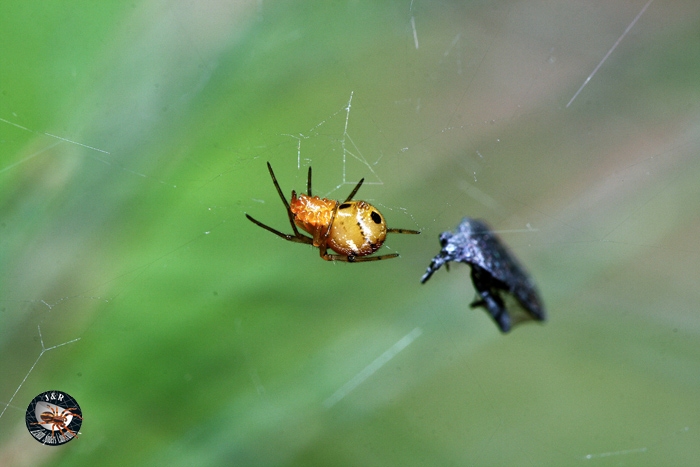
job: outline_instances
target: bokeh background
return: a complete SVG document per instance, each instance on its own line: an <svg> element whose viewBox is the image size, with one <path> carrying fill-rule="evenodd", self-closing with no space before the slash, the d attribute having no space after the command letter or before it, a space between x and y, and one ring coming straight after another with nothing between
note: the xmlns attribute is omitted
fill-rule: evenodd
<svg viewBox="0 0 700 467"><path fill-rule="evenodd" d="M11 1L0 4L0 464L4 466L433 465L698 465L700 461L700 246L700 5L695 1L620 1L432 1L262 2L153 0L129 2ZM264 163L271 161L285 194L305 188L307 167L313 165L315 193L343 199L361 176L367 179L358 196L379 206L391 226L422 230L421 236L390 236L382 253L400 252L398 260L352 265L323 262L311 247L285 242L247 222L244 212L287 232L288 222ZM439 248L437 234L455 227L464 215L487 219L537 279L551 318L545 325L525 324L504 337L484 312L467 308L474 295L464 264L440 271L424 286L418 280ZM80 438L60 447L41 446L25 431L24 412L32 397L51 388L67 392L80 402L84 417ZM633 25L582 90L577 92L629 26Z"/></svg>

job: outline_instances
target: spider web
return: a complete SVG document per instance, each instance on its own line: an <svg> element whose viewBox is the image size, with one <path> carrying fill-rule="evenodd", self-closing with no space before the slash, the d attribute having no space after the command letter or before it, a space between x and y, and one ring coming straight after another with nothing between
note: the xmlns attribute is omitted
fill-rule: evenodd
<svg viewBox="0 0 700 467"><path fill-rule="evenodd" d="M319 131L332 120L340 116L344 115L345 119L342 135L338 141L341 150L342 170L341 182L333 189L325 193L322 197L327 197L340 188L345 185L356 185L358 181L349 181L347 173L348 163L352 161L359 163L361 167L371 174L375 181L370 180L365 182L368 185L382 185L383 183L374 168L381 161L381 156L371 163L366 159L362 151L355 143L348 130L350 121L350 114L354 92L351 92L347 105L333 114L327 119L320 122L307 132L296 135L283 134L297 141L297 168L301 170L302 162L302 141L307 140L314 136L318 136ZM304 162L308 164L312 160L304 158Z"/></svg>
<svg viewBox="0 0 700 467"><path fill-rule="evenodd" d="M12 24L28 24L6 5L0 40L7 52L0 97L0 245L0 465L63 463L92 465L115 458L110 433L121 432L120 462L136 465L220 465L226 463L286 465L437 463L464 465L619 463L694 465L698 457L697 392L698 208L698 56L693 44L698 6L689 1L669 5L647 0L618 3L425 3L412 1L396 5L361 3L315 8L217 2L204 9L182 2L132 4L133 11L82 10L55 31L54 60L30 40L18 46ZM401 252L401 258L369 265L327 265L305 246L288 244L246 222L244 212L285 231L289 224L264 162L272 163L284 193L306 190L306 168L314 167L314 194L341 200L362 176L366 178L358 197L379 207L391 226L422 230L420 237L390 236L381 251ZM439 272L423 287L417 282L438 248L437 234L454 228L464 215L487 219L536 279L551 318L545 326L526 325L503 338L481 310L468 310L474 292L463 264ZM65 390L80 402L85 420L78 449L47 452L32 444L23 426L26 403L45 389Z"/></svg>

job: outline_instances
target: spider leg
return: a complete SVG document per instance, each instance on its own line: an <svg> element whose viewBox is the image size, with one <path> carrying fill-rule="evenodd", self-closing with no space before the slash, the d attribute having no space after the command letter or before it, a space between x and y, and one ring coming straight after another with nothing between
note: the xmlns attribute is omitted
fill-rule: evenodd
<svg viewBox="0 0 700 467"><path fill-rule="evenodd" d="M51 436L54 440L55 439L56 433L61 436L64 436L63 431L65 425L63 424L52 423L52 432Z"/></svg>
<svg viewBox="0 0 700 467"><path fill-rule="evenodd" d="M327 253L327 246L323 244L319 246L320 254L321 258L327 261L337 261L353 263L358 262L364 262L375 261L394 258L399 256L399 254L391 254L376 256L359 256L345 255L335 255Z"/></svg>
<svg viewBox="0 0 700 467"><path fill-rule="evenodd" d="M268 162L267 161L267 166L272 179L274 185L287 210L291 209L280 187L270 163Z"/></svg>
<svg viewBox="0 0 700 467"><path fill-rule="evenodd" d="M77 439L78 437L77 433L76 433L65 425L61 425L63 426L57 426L59 436L67 437L67 434L70 433L73 437ZM52 427L52 438L55 438L54 433Z"/></svg>
<svg viewBox="0 0 700 467"><path fill-rule="evenodd" d="M390 233L409 234L418 234L422 233L420 231L405 229L396 229L388 228L386 233Z"/></svg>
<svg viewBox="0 0 700 467"><path fill-rule="evenodd" d="M375 256L359 256L345 255L333 255L329 254L323 257L329 261L339 261L351 263L368 262L372 261L376 261L395 258L400 256L397 254L391 254Z"/></svg>
<svg viewBox="0 0 700 467"><path fill-rule="evenodd" d="M70 415L81 420L82 420L82 418L81 416L70 411L71 410L76 409L75 406L74 408L66 409L63 413L67 414L65 415Z"/></svg>
<svg viewBox="0 0 700 467"><path fill-rule="evenodd" d="M295 234L285 234L256 220L246 213L246 217L252 222L262 228L286 240L298 243L313 244L313 240L307 236L300 234L295 228Z"/></svg>
<svg viewBox="0 0 700 467"><path fill-rule="evenodd" d="M307 194L310 198L312 195L312 191L311 186L312 188L312 181L311 183L312 177L312 170L311 166L309 166L307 182Z"/></svg>
<svg viewBox="0 0 700 467"><path fill-rule="evenodd" d="M399 254L395 253L396 254L390 254L375 256L352 257L348 257L347 262L363 262L376 261L394 258L399 257Z"/></svg>
<svg viewBox="0 0 700 467"><path fill-rule="evenodd" d="M74 436L72 437L78 438L78 434L72 430L66 425L65 424L63 428L67 433L70 433ZM66 436L65 433L64 436Z"/></svg>
<svg viewBox="0 0 700 467"><path fill-rule="evenodd" d="M346 202L352 200L353 198L359 190L364 181L364 178L362 178L355 187L349 195L345 200L344 202Z"/></svg>
<svg viewBox="0 0 700 467"><path fill-rule="evenodd" d="M328 261L333 261L333 255L327 254L327 247L324 243L319 246L320 257L325 260Z"/></svg>
<svg viewBox="0 0 700 467"><path fill-rule="evenodd" d="M268 169L276 189L286 208L290 224L296 237L304 237L299 232L294 221L294 216L291 210L290 206L285 197L280 187L272 168L270 163L267 162ZM269 228L261 224L256 221L255 222L260 226L269 230L275 232Z"/></svg>

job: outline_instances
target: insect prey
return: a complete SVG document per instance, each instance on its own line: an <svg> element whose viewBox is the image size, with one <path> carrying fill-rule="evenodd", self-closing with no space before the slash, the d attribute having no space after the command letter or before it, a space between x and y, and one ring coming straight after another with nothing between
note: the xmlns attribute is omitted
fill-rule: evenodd
<svg viewBox="0 0 700 467"><path fill-rule="evenodd" d="M468 264L471 268L471 279L478 297L470 304L471 308L482 307L487 311L503 333L508 333L513 325L529 320L546 321L545 309L534 281L501 240L484 221L465 217L454 232L447 231L440 234L441 251L434 257L421 279L421 283L425 283L443 264L448 268L450 262L460 262ZM524 312L516 315L515 307L508 308L502 294L508 294L514 297Z"/></svg>

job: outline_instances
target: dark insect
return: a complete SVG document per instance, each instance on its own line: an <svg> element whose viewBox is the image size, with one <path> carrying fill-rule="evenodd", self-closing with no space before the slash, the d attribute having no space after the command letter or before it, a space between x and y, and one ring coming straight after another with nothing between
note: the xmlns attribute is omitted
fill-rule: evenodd
<svg viewBox="0 0 700 467"><path fill-rule="evenodd" d="M509 332L512 326L527 320L545 321L546 317L544 306L533 280L500 239L483 221L465 217L454 232L444 232L440 234L439 239L442 248L439 254L434 257L420 281L424 284L443 264L449 269L449 261L466 262L471 268L471 278L478 295L477 299L470 304L471 308L483 307L492 317L503 333ZM512 295L526 313L521 313L512 320L501 293L502 292ZM517 311L511 308L511 312Z"/></svg>

